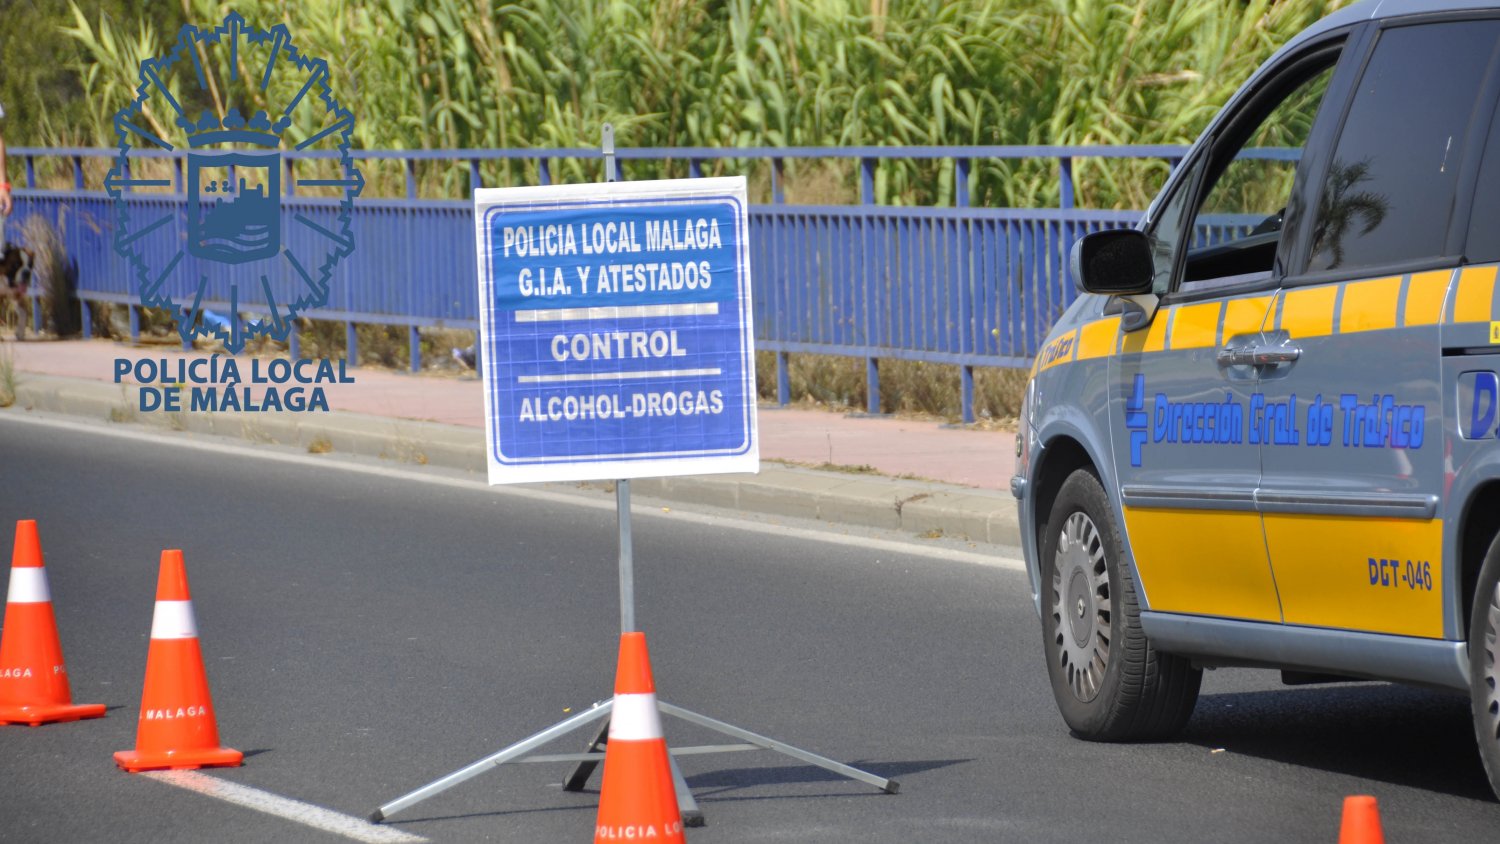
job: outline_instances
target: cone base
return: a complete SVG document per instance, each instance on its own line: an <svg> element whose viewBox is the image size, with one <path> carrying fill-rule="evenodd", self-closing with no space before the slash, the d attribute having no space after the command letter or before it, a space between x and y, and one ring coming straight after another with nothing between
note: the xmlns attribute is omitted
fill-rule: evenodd
<svg viewBox="0 0 1500 844"><path fill-rule="evenodd" d="M236 767L242 764L243 752L227 748L208 748L193 750L148 752L132 751L122 751L114 753L114 760L119 767L128 772L136 772L152 770L182 770L209 767Z"/></svg>
<svg viewBox="0 0 1500 844"><path fill-rule="evenodd" d="M35 705L0 705L0 724L22 724L32 726L37 726L48 723L63 722L103 717L106 709L105 704L37 704Z"/></svg>
<svg viewBox="0 0 1500 844"><path fill-rule="evenodd" d="M607 743L594 840L595 844L609 844L626 841L650 841L662 844L681 844L685 843L684 825L675 793L667 746L663 738L632 740L618 738Z"/></svg>

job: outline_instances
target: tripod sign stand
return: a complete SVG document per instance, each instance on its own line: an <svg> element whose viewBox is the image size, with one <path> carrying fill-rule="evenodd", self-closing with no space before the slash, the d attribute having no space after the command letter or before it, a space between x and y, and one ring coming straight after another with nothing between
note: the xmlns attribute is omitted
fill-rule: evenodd
<svg viewBox="0 0 1500 844"><path fill-rule="evenodd" d="M613 699L596 703L589 709L379 807L369 817L377 823L416 804L445 791L496 766L516 762L572 762L577 764L563 784L565 789L575 791L582 789L594 770L604 758ZM733 743L671 748L671 773L683 821L686 826L702 826L703 818L674 757L703 754L755 750L770 750L850 779L865 783L889 793L896 793L899 787L896 781L875 775L666 702L658 702L660 712L735 740ZM739 198L733 204L738 213L733 244L741 261L740 272L745 298L736 306L743 309L741 325L729 327L739 332L742 344L737 360L745 362L735 377L744 379L740 394L745 404L743 417L737 417L753 431L754 411L753 355L749 342L748 256L744 243L744 188L742 179L739 184ZM641 314L665 314L672 319L714 319L719 312L717 302L696 301L687 303L639 305L528 311L527 324L534 325L538 320L547 319L561 321L580 317L598 319L622 312ZM632 535L631 528L630 480L617 480L616 495L619 542L619 583L622 633L635 632ZM539 747L596 722L602 722L585 752L569 754L533 754ZM602 380L592 371L560 374L525 375L521 381L560 383L598 383ZM605 124L603 132L603 153L607 183L618 179L612 126ZM713 471L753 471L758 462L755 452L741 449L736 468L718 468ZM720 375L721 368L692 368L688 368L665 374L678 377L707 377ZM494 377L498 361L504 363L513 359L493 354L483 362L487 377ZM481 301L485 302L487 257L481 251ZM612 377L659 376L658 372L634 372ZM554 227L550 230L571 237L570 229ZM640 252L634 244L626 251ZM600 464L593 464L587 471L595 471ZM651 246L650 228L645 242ZM487 230L481 225L480 236L484 237ZM745 443L754 439L746 433ZM699 221L701 231L708 224ZM570 186L575 195L579 186ZM504 414L494 413L495 418L503 418ZM495 483L493 462L491 480ZM615 224L611 223L609 231L615 231ZM530 475L520 480L535 480ZM515 189L534 192L538 189ZM716 227L712 238L718 238ZM666 332L655 332L665 338ZM563 278L559 269L557 279Z"/></svg>

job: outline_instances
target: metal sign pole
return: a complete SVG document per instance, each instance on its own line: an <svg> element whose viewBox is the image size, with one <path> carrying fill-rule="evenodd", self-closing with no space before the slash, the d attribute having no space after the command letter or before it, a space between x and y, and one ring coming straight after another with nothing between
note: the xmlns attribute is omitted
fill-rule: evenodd
<svg viewBox="0 0 1500 844"><path fill-rule="evenodd" d="M619 480L616 484L616 494L619 550L619 573L621 633L636 631L634 605L633 559L630 491L630 480Z"/></svg>
<svg viewBox="0 0 1500 844"><path fill-rule="evenodd" d="M616 487L621 632L632 632L636 630L634 600L633 555L630 496L630 482L627 478L616 481ZM615 157L614 130L612 124L604 123L601 130L601 148L604 164L605 182L610 183L618 181L618 171Z"/></svg>
<svg viewBox="0 0 1500 844"><path fill-rule="evenodd" d="M579 792L604 758L613 700L598 701L588 710L383 805L369 816L377 824L393 814L434 796L493 767L508 763L531 762L572 762L578 764L563 782L564 790ZM740 743L669 748L670 766L684 826L703 826L703 816L676 762L676 756L755 750L768 750L814 765L837 775L864 783L893 794L899 790L899 783L665 702L659 702L659 711L736 740ZM635 631L632 527L629 479L616 481L616 494L619 552L618 560L622 633ZM544 744L599 720L603 722L583 753L526 755ZM606 182L617 182L619 175L615 154L613 125L607 123L602 126L602 150Z"/></svg>

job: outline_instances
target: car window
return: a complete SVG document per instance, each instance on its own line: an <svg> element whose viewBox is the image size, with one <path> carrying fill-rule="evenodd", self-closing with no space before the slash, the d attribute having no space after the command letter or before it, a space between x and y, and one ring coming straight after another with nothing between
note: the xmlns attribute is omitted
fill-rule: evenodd
<svg viewBox="0 0 1500 844"><path fill-rule="evenodd" d="M1185 209L1194 192L1194 188L1207 156L1200 156L1189 166L1193 169L1184 175L1147 232L1152 246L1154 272L1153 277L1153 292L1160 297L1171 289L1176 259L1184 231L1183 221Z"/></svg>
<svg viewBox="0 0 1500 844"><path fill-rule="evenodd" d="M1223 167L1200 206L1193 225L1194 248L1185 266L1185 282L1197 288L1271 278L1285 210L1292 191L1295 175L1333 71L1333 56L1329 55L1326 66L1315 68L1272 108Z"/></svg>
<svg viewBox="0 0 1500 844"><path fill-rule="evenodd" d="M1263 84L1260 91L1225 122L1215 147L1201 154L1176 195L1164 209L1153 235L1158 251L1155 290L1159 295L1172 288L1173 257L1184 237L1188 251L1178 289L1192 291L1257 280L1270 280L1284 214L1299 164L1338 57L1338 49L1326 49L1307 59L1298 61ZM1191 211L1191 226L1182 226L1191 196L1203 197ZM1200 190L1190 190L1192 181L1205 178L1211 181ZM1172 252L1166 254L1170 233Z"/></svg>
<svg viewBox="0 0 1500 844"><path fill-rule="evenodd" d="M1477 263L1500 261L1500 111L1497 111L1491 123L1485 148L1475 187L1464 252L1467 261Z"/></svg>
<svg viewBox="0 0 1500 844"><path fill-rule="evenodd" d="M1500 21L1466 21L1394 28L1383 32L1363 73L1333 155L1316 208L1308 271L1365 270L1442 256L1451 213L1464 140L1480 88L1500 36Z"/></svg>
<svg viewBox="0 0 1500 844"><path fill-rule="evenodd" d="M1195 220L1195 246L1212 245L1280 229L1284 210L1291 193L1295 174L1333 70L1331 64L1300 85L1274 108L1230 161L1207 194Z"/></svg>

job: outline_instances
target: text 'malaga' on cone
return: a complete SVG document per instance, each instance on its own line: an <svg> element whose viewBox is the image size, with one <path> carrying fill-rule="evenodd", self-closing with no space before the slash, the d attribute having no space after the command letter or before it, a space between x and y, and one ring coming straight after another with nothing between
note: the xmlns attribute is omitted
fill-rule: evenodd
<svg viewBox="0 0 1500 844"><path fill-rule="evenodd" d="M1347 796L1344 801L1339 844L1384 844L1384 837L1376 798L1368 795Z"/></svg>
<svg viewBox="0 0 1500 844"><path fill-rule="evenodd" d="M0 639L0 724L26 724L35 726L46 723L102 717L105 713L105 704L73 704L70 687L57 630L36 522L22 519L17 524L3 629Z"/></svg>
<svg viewBox="0 0 1500 844"><path fill-rule="evenodd" d="M645 636L638 631L622 634L595 836L595 842L685 842L685 837L671 772L667 746L663 735Z"/></svg>
<svg viewBox="0 0 1500 844"><path fill-rule="evenodd" d="M240 765L243 755L240 751L219 746L219 738L181 551L165 550L162 555L135 750L114 753L118 766L130 772L158 769L183 769Z"/></svg>

